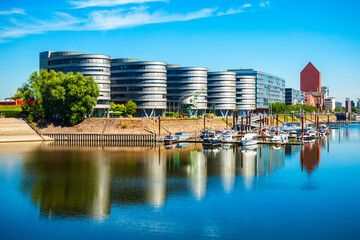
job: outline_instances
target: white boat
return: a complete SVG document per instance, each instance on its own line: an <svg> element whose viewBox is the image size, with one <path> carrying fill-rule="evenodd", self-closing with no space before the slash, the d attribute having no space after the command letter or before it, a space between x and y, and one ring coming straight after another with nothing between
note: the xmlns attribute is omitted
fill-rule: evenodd
<svg viewBox="0 0 360 240"><path fill-rule="evenodd" d="M242 139L241 137L241 145L244 146L258 144L259 142L258 137L257 139L257 134L253 133L247 133L247 135L246 133Z"/></svg>
<svg viewBox="0 0 360 240"><path fill-rule="evenodd" d="M328 135L328 129L327 125L323 124L322 124L319 129L319 134L320 136L324 136Z"/></svg>
<svg viewBox="0 0 360 240"><path fill-rule="evenodd" d="M310 130L304 131L304 137L303 135L304 140L309 140L314 139L318 136L316 136L316 131L315 133L312 129L308 129Z"/></svg>
<svg viewBox="0 0 360 240"><path fill-rule="evenodd" d="M178 141L184 141L188 139L189 137L189 135L185 132L179 132L175 133L175 139L176 137Z"/></svg>
<svg viewBox="0 0 360 240"><path fill-rule="evenodd" d="M272 138L271 138L270 142L276 143L280 143L287 142L289 139L289 135L286 133L281 133L277 135L276 135Z"/></svg>
<svg viewBox="0 0 360 240"><path fill-rule="evenodd" d="M233 142L235 139L234 134L233 136L232 132L228 131L225 131L223 132L221 137L223 141L228 142Z"/></svg>

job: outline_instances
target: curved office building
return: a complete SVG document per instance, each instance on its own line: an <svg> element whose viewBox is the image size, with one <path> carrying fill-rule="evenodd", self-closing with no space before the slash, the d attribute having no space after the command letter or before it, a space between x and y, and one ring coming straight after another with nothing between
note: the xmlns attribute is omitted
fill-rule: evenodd
<svg viewBox="0 0 360 240"><path fill-rule="evenodd" d="M203 91L199 97L197 103L197 107L200 112L206 111L207 107L207 75L208 69L200 67L178 67L178 65L174 65L177 67L170 67L173 65L168 65L167 74L168 79L167 82L167 99L168 109L171 111L176 112L180 110L179 101L180 97L184 96L199 90L203 89Z"/></svg>
<svg viewBox="0 0 360 240"><path fill-rule="evenodd" d="M255 77L253 76L245 76L237 75L236 78L236 105L238 109L238 110L242 111L255 110L256 104L255 95L256 97L255 84Z"/></svg>
<svg viewBox="0 0 360 240"><path fill-rule="evenodd" d="M154 111L158 115L163 113L166 108L166 96L167 92L166 88L167 84L166 69L166 62L144 61L139 61L136 59L112 59L111 66L111 86L112 93L111 97L113 102L120 104L123 104L130 100L134 101L137 105L140 115L148 117L153 115Z"/></svg>
<svg viewBox="0 0 360 240"><path fill-rule="evenodd" d="M98 84L100 91L100 95L96 106L94 110L94 115L101 116L105 116L110 107L110 56L105 55L91 54L86 54L79 52L54 52L49 51L40 53L40 69L59 71L66 73L72 72L75 73L79 72L85 76L92 76Z"/></svg>
<svg viewBox="0 0 360 240"><path fill-rule="evenodd" d="M219 112L223 116L227 116L228 112L236 109L236 73L232 72L228 72L208 72L207 88L207 92L208 96L207 99L208 105L208 109L215 112L218 116Z"/></svg>

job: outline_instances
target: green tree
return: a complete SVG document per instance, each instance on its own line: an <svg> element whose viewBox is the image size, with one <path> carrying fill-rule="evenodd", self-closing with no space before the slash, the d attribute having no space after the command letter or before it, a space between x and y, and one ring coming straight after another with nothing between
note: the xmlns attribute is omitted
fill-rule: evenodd
<svg viewBox="0 0 360 240"><path fill-rule="evenodd" d="M351 112L357 112L359 110L355 107L352 107L351 110Z"/></svg>
<svg viewBox="0 0 360 240"><path fill-rule="evenodd" d="M131 100L129 100L125 105L126 109L126 113L130 115L131 115L135 113L137 109L137 107L136 103L135 103Z"/></svg>
<svg viewBox="0 0 360 240"><path fill-rule="evenodd" d="M118 112L122 115L125 115L126 113L126 108L124 104L116 104L112 102L110 102L110 110L114 112Z"/></svg>
<svg viewBox="0 0 360 240"><path fill-rule="evenodd" d="M75 125L83 120L88 114L89 116L97 102L97 98L99 94L98 84L94 81L92 77L85 77L79 73L75 74L71 73L65 74L60 72L41 70L39 75L37 72L32 73L28 81L19 88L14 98L21 99L25 102L22 107L24 112L28 115L29 120L47 119L48 120L61 119L62 123L65 124ZM30 101L35 101L34 104L30 105Z"/></svg>
<svg viewBox="0 0 360 240"><path fill-rule="evenodd" d="M342 107L341 110L341 112L345 112L346 108L345 110L345 107Z"/></svg>

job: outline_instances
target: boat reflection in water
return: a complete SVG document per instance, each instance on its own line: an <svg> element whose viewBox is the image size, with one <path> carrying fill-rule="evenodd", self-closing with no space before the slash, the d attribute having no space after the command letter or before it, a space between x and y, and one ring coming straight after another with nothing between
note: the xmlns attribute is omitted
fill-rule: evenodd
<svg viewBox="0 0 360 240"><path fill-rule="evenodd" d="M200 200L206 196L207 192L220 188L226 193L233 192L237 181L243 182L246 190L252 189L257 176L269 174L285 165L285 147L278 149L273 149L269 146L262 145L249 148L230 146L224 149L220 149L204 151L201 144L190 144L183 148L166 149L162 146L127 147L105 146L60 146L53 145L42 145L37 150L26 155L23 167L21 188L35 206L40 208L42 219L83 218L90 218L103 219L110 215L112 205L119 207L126 206L147 205L158 208L164 205L171 198L179 195L188 196Z"/></svg>
<svg viewBox="0 0 360 240"><path fill-rule="evenodd" d="M244 185L247 190L252 189L254 180L256 176L260 176L269 174L281 168L285 165L285 146L281 146L277 148L267 145L261 145L251 148L247 147L242 149L241 153L240 164L240 173L244 178Z"/></svg>

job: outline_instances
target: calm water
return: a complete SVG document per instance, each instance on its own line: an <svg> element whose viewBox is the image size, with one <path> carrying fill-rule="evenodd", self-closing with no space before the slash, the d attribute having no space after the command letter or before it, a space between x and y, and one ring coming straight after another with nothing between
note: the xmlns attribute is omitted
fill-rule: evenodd
<svg viewBox="0 0 360 240"><path fill-rule="evenodd" d="M121 239L193 239L210 238L233 239L360 239L360 126L331 130L330 137L302 146L288 146L277 149L262 145L253 149L231 148L213 152L204 152L201 145L182 145L172 149L166 149L162 146L129 147L125 146L59 146L51 144L0 144L0 227L1 239Z"/></svg>

